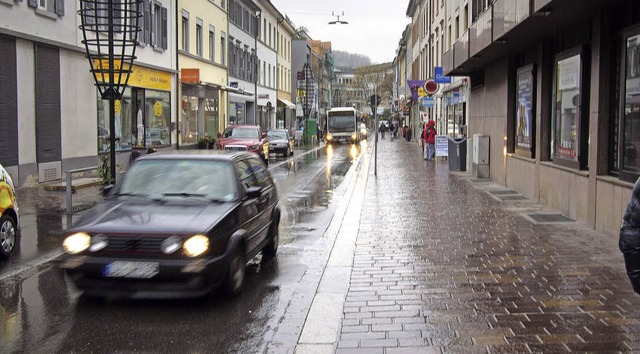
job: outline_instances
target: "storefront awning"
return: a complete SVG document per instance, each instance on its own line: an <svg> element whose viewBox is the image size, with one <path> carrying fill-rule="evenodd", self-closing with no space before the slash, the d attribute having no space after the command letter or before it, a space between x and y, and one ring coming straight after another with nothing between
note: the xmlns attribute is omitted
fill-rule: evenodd
<svg viewBox="0 0 640 354"><path fill-rule="evenodd" d="M288 107L286 108L295 109L296 107L296 105L289 101L285 99L278 98L278 102L279 101L282 103Z"/></svg>

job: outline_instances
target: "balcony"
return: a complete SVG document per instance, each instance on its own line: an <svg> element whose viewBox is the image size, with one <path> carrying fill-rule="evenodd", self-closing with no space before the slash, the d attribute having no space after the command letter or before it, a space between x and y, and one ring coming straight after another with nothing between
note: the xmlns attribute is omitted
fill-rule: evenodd
<svg viewBox="0 0 640 354"><path fill-rule="evenodd" d="M593 16L597 16L598 10L624 3L623 0L497 0L480 15L465 34L458 39L448 51L443 54L443 69L445 75L454 76L467 76L489 65L500 58L522 52L538 44L541 38L552 36L560 29Z"/></svg>

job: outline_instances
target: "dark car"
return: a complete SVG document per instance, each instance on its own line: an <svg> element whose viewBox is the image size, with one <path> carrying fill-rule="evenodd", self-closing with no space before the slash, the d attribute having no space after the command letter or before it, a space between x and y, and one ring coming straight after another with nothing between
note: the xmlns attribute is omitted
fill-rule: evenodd
<svg viewBox="0 0 640 354"><path fill-rule="evenodd" d="M285 156L289 156L293 155L294 147L294 138L290 136L288 131L284 129L277 129L273 130L269 130L267 133L267 137L269 141L269 153L281 153Z"/></svg>
<svg viewBox="0 0 640 354"><path fill-rule="evenodd" d="M200 297L221 286L230 295L237 295L243 287L246 263L261 251L264 259L274 257L278 249L280 212L276 187L264 163L254 154L245 152L194 151L190 153L154 154L142 156L133 163L122 179L109 193L105 200L87 212L67 231L63 244L65 253L60 261L60 266L76 286L90 296L121 296L138 298Z"/></svg>
<svg viewBox="0 0 640 354"><path fill-rule="evenodd" d="M263 133L260 126L256 125L234 125L226 128L217 143L217 147L220 149L235 151L249 151L258 154L268 164L269 142L265 133Z"/></svg>

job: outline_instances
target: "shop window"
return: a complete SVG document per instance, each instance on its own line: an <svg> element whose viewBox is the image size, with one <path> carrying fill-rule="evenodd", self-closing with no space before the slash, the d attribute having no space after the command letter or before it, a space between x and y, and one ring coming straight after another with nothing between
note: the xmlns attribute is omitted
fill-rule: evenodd
<svg viewBox="0 0 640 354"><path fill-rule="evenodd" d="M635 182L640 175L640 30L636 30L626 35L624 41L624 67L622 71L623 78L621 87L623 92L621 99L622 125L621 129L622 131L620 151L622 155L621 164L620 178L630 182Z"/></svg>
<svg viewBox="0 0 640 354"><path fill-rule="evenodd" d="M516 86L514 121L513 126L515 130L515 154L530 158L535 158L535 103L536 99L535 84L535 66L532 64L519 68L517 71L515 84Z"/></svg>
<svg viewBox="0 0 640 354"><path fill-rule="evenodd" d="M165 91L145 90L145 108L146 112L145 129L145 147L170 145L170 130L171 108L170 93Z"/></svg>
<svg viewBox="0 0 640 354"><path fill-rule="evenodd" d="M123 99L119 100L114 103L115 121L115 129L116 151L123 151L130 150L134 142L134 136L132 126L132 122L130 118L133 114L133 106L132 102L131 89L127 88L123 94ZM101 99L100 95L98 95L98 132L98 153L105 153L111 150L109 148L110 140L109 107L109 101Z"/></svg>
<svg viewBox="0 0 640 354"><path fill-rule="evenodd" d="M584 50L580 47L557 54L555 59L552 110L552 133L551 150L553 162L558 164L577 169L586 169L588 161L588 109L588 99L584 93L588 91L588 81L584 80L586 67Z"/></svg>

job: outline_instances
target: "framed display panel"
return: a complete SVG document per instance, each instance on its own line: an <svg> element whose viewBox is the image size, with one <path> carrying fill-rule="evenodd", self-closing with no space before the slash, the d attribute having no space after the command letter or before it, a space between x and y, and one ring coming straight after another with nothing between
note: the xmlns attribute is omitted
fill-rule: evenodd
<svg viewBox="0 0 640 354"><path fill-rule="evenodd" d="M589 126L588 115L588 96L589 88L588 69L587 51L583 45L557 54L554 63L552 111L551 142L551 157L554 163L576 169L586 169L588 165L588 130Z"/></svg>
<svg viewBox="0 0 640 354"><path fill-rule="evenodd" d="M516 80L515 111L514 115L515 141L515 154L529 158L535 158L535 107L536 97L535 64L530 64L517 69Z"/></svg>

